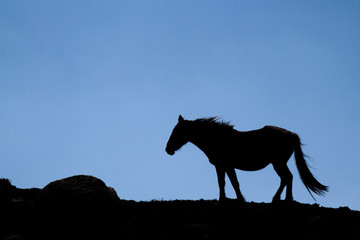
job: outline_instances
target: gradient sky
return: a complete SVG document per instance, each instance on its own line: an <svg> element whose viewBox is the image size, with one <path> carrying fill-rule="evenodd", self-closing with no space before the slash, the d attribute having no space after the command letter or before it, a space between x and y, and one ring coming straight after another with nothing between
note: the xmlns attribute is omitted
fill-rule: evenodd
<svg viewBox="0 0 360 240"><path fill-rule="evenodd" d="M360 126L360 1L130 1L19 1L0 1L0 177L9 178L15 186L23 188L43 187L51 181L78 174L94 175L116 189L120 198L147 201L154 199L213 199L219 197L215 169L200 150L188 143L172 157L163 150L180 113L187 119L214 116L219 116L235 125L236 129L244 131L274 125L286 128L299 134L302 139L304 152L312 157L312 171L322 184L330 185L330 192L324 197L316 197L320 205L331 207L347 206L360 211ZM248 201L270 202L281 181L270 165L265 170L253 172L237 171L242 193ZM294 200L306 203L314 203L299 177L292 157L288 164L294 176ZM235 197L233 189L227 184L227 196Z"/></svg>

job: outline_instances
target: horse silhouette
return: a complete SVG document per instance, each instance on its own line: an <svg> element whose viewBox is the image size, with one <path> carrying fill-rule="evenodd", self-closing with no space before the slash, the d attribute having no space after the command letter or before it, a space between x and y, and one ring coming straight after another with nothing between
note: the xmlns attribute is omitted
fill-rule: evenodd
<svg viewBox="0 0 360 240"><path fill-rule="evenodd" d="M194 120L185 120L180 114L177 125L174 128L166 146L166 152L170 155L174 155L176 151L188 142L192 143L204 152L211 164L215 165L220 192L219 197L220 201L226 200L225 188L225 174L227 174L236 193L237 199L242 202L246 201L240 191L239 185L234 168L247 171L254 171L262 169L271 163L274 169L281 179L280 185L272 200L274 202L280 201L280 196L286 185L286 201L293 201L292 190L292 185L293 177L287 165L289 159L294 152L296 165L301 179L311 196L315 199L311 192L322 196L328 191L328 187L321 184L312 174L305 159L306 155L302 151L300 139L298 135L285 129L273 126L266 126L260 129L251 131L238 131L228 122L219 121L219 117L201 118Z"/></svg>

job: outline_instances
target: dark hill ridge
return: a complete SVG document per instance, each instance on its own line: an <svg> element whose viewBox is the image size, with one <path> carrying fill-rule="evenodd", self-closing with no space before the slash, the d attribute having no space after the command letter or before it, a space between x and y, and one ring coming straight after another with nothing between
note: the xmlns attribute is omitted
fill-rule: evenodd
<svg viewBox="0 0 360 240"><path fill-rule="evenodd" d="M230 200L224 203L220 203L215 200L207 200L189 201L185 200L138 202L126 200L120 200L114 190L108 187L99 179L89 176L80 175L52 182L43 189L18 189L9 183L0 182L0 208L1 214L0 239L131 239L360 239L360 212L351 210L347 207L329 208L295 202L291 203L281 202L277 204L263 203L250 203L240 204L235 200Z"/></svg>
<svg viewBox="0 0 360 240"><path fill-rule="evenodd" d="M124 202L131 214L132 218L124 228L129 236L137 236L134 238L144 239L149 235L161 237L166 237L170 239L234 239L234 235L239 239L341 239L360 239L360 212L353 211L346 207L336 209L330 208L320 207L316 205L303 204L295 202L290 204L283 202L278 204L258 203L251 203L239 204L235 199L224 204L214 200L184 201L178 200L176 201L142 202Z"/></svg>

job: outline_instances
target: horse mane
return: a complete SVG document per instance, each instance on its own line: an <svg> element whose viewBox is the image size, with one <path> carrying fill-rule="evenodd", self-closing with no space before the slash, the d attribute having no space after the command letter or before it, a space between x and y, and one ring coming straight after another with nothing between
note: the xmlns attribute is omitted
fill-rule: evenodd
<svg viewBox="0 0 360 240"><path fill-rule="evenodd" d="M216 130L234 130L234 125L230 124L230 122L226 122L222 120L220 120L220 117L216 116L215 117L201 118L199 118L193 121L196 124L200 126L205 127Z"/></svg>

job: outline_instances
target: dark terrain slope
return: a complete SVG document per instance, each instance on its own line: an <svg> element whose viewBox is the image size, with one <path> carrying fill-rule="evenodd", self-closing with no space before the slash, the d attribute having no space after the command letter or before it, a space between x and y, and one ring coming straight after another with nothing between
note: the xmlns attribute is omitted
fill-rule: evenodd
<svg viewBox="0 0 360 240"><path fill-rule="evenodd" d="M360 212L351 210L347 207L329 208L295 202L291 203L281 202L277 204L263 203L251 203L239 204L235 199L223 203L213 200L183 201L184 200L166 201L138 202L119 199L113 189L108 187L99 179L89 176L82 175L52 182L43 189L18 189L10 184L5 187L0 185L0 208L1 214L0 239L146 239L360 239Z"/></svg>

